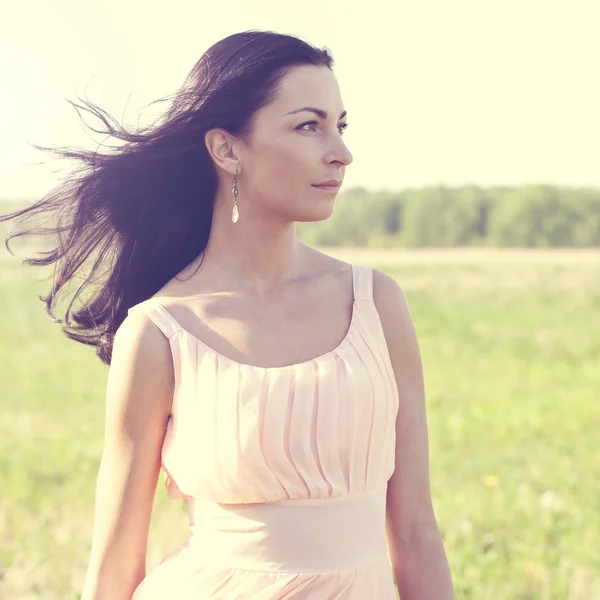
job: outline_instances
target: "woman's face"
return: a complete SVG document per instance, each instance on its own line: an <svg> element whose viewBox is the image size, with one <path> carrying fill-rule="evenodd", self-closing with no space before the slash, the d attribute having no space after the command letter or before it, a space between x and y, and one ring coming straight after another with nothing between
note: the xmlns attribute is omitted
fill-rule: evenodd
<svg viewBox="0 0 600 600"><path fill-rule="evenodd" d="M346 117L337 81L330 68L317 66L294 67L281 81L276 99L255 113L253 132L249 141L235 149L239 162L238 186L239 190L238 202L241 212L245 204L254 211L278 216L285 221L314 221L328 218L332 213L336 194L313 186L329 180L343 181L346 167L354 159L342 139ZM318 114L303 107L311 107L323 112Z"/></svg>

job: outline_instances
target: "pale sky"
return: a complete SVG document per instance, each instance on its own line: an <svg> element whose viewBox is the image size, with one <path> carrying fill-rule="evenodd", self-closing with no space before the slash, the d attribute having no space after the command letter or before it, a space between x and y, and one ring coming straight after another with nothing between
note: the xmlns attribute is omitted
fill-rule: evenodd
<svg viewBox="0 0 600 600"><path fill-rule="evenodd" d="M248 29L268 29L302 36L308 42L331 49L349 126L344 136L355 160L347 167L344 188L360 185L373 190L392 190L429 185L555 183L561 185L600 186L600 0L387 0L303 0L299 2L275 0L98 0L0 0L0 198L29 198L44 194L57 184L57 161L29 147L26 142L47 146L93 146L66 99L84 95L113 114L131 124L137 122L137 111L151 101L175 91L204 51L222 37ZM33 164L50 158L46 166Z"/></svg>

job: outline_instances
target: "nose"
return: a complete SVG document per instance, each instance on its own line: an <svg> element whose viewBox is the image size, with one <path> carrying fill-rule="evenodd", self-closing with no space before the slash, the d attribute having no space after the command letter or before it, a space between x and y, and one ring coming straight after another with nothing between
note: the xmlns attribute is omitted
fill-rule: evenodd
<svg viewBox="0 0 600 600"><path fill-rule="evenodd" d="M349 165L353 160L353 156L343 140L340 139L338 145L333 152L333 160L342 164L345 166Z"/></svg>

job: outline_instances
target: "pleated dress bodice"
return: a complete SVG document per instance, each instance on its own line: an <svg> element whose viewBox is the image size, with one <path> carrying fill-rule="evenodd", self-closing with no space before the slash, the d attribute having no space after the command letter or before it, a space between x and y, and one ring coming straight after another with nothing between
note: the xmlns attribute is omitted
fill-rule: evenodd
<svg viewBox="0 0 600 600"><path fill-rule="evenodd" d="M354 294L352 316L346 335L336 348L322 355L300 363L275 367L260 367L237 362L212 349L181 326L157 298L151 298L129 309L143 310L168 338L173 358L175 381L173 402L162 449L162 464L165 474L165 484L170 497L203 500L221 503L260 503L299 499L330 499L364 493L385 487L394 470L395 424L398 407L398 392L382 327L373 299L372 267L366 265L352 265Z"/></svg>

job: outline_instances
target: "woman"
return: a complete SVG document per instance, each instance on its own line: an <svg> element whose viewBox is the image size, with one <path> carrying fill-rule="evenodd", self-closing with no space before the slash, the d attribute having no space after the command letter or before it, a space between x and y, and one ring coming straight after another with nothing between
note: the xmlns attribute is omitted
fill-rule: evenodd
<svg viewBox="0 0 600 600"><path fill-rule="evenodd" d="M107 386L105 444L98 476L93 542L82 600L235 599L396 599L394 581L405 598L446 600L453 597L449 569L430 497L426 418L421 365L416 334L404 296L396 282L378 270L334 259L296 240L296 222L327 220L333 212L336 194L353 157L341 138L347 123L330 53L289 35L249 30L220 40L199 59L161 122L141 131L129 132L91 102L85 108L103 121L106 133L126 143L108 152L59 151L82 162L83 168L40 202L5 219L50 212L58 216L56 229L40 231L58 234L56 248L45 257L30 259L29 264L55 264L55 282L45 301L51 313L53 297L85 266L91 269L69 304L86 289L93 289L90 299L65 322L64 330L72 339L97 346L97 355L110 366ZM146 548L155 488L162 467L169 496L186 501L191 536L146 574Z"/></svg>

